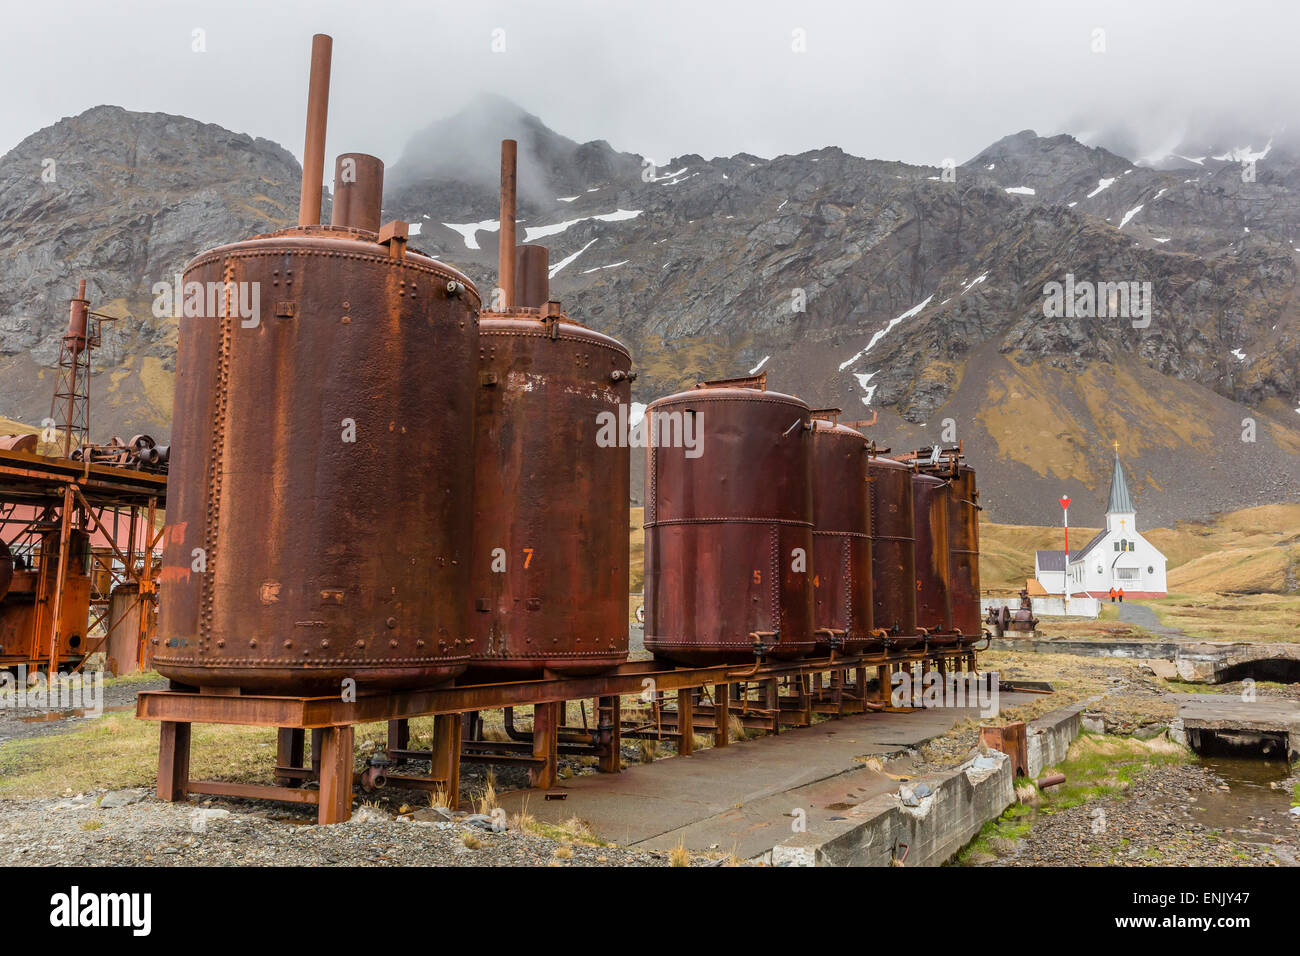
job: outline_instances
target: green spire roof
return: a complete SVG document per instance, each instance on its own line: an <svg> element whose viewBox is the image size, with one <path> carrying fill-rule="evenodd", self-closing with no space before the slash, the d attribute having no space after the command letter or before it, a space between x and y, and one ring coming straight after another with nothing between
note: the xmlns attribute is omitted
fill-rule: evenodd
<svg viewBox="0 0 1300 956"><path fill-rule="evenodd" d="M1109 499L1107 514L1124 513L1135 513L1135 506L1129 491L1118 454L1116 454Z"/></svg>

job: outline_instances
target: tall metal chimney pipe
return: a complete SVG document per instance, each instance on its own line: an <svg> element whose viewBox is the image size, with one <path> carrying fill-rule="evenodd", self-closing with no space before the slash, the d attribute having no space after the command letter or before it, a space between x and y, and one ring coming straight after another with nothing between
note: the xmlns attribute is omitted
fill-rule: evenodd
<svg viewBox="0 0 1300 956"><path fill-rule="evenodd" d="M501 291L500 309L504 311L512 307L515 300L515 270L517 142L510 139L502 140L501 153L501 190L499 244L499 271L498 286Z"/></svg>
<svg viewBox="0 0 1300 956"><path fill-rule="evenodd" d="M318 225L321 220L322 187L325 157L325 143L332 48L332 37L317 33L313 38L310 72L303 168L300 198L299 226Z"/></svg>
<svg viewBox="0 0 1300 956"><path fill-rule="evenodd" d="M384 169L383 162L372 155L357 153L346 153L339 156L336 161L331 225L362 229L377 233L380 227Z"/></svg>

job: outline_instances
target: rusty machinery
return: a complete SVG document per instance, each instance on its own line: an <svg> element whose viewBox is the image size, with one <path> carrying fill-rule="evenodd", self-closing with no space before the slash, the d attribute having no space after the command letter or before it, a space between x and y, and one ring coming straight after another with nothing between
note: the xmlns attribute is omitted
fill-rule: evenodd
<svg viewBox="0 0 1300 956"><path fill-rule="evenodd" d="M645 520L646 648L659 657L690 665L796 657L813 651L813 577L812 428L809 406L795 397L766 390L765 374L752 379L711 382L652 402L646 410L647 460Z"/></svg>
<svg viewBox="0 0 1300 956"><path fill-rule="evenodd" d="M71 301L50 417L63 416L62 436L54 435L57 456L46 456L36 434L0 437L0 580L0 666L57 669L64 666L82 666L90 655L103 650L113 673L127 673L148 667L147 649L155 618L156 596L152 551L158 540L157 517L166 495L166 454L152 462L146 475L140 455L148 436L138 436L132 448L115 439L123 453L115 456L93 456L89 442L90 353L99 345L101 323L114 319L91 310L83 279Z"/></svg>
<svg viewBox="0 0 1300 956"><path fill-rule="evenodd" d="M154 659L158 672L188 686L295 693L338 691L345 678L367 690L436 685L464 671L471 648L466 617L473 524L473 433L480 296L466 275L407 246L407 223L379 224L383 163L372 157L347 153L337 162L332 224L320 224L331 39L317 34L313 42L299 225L203 252L186 266L184 281L218 291L215 311L181 318L174 407L175 489L161 575L167 589ZM250 323L234 297L259 303L261 320Z"/></svg>
<svg viewBox="0 0 1300 956"><path fill-rule="evenodd" d="M599 441L598 423L603 415L616 422L626 417L633 378L630 355L618 341L574 322L549 295L547 249L539 245L514 245L516 142L502 143L501 218L497 303L479 316L478 393L475 415L475 522L470 594L474 603L469 619L471 680L538 678L545 673L592 674L622 663L628 657L629 511L630 454L622 441Z"/></svg>
<svg viewBox="0 0 1300 956"><path fill-rule="evenodd" d="M407 248L405 223L380 224L383 163L359 153L338 158L332 224L319 225L330 40L314 38L299 226L202 253L187 267L185 279L226 290L222 306L205 320L182 320L176 391L177 477L163 575L169 589L155 655L158 670L187 687L141 695L137 713L162 722L159 794L173 800L192 792L256 796L318 804L322 823L346 818L351 805L353 724L389 720L388 759L430 759L429 777L400 776L372 760L363 781L455 791L460 758L527 765L537 786L554 784L557 752L595 755L602 771L618 771L621 721L618 696L641 690L647 678L679 697L664 717L685 754L701 718L725 747L734 706L749 718L748 684L797 687L799 715L769 696L764 726L809 722L821 698L807 690L817 673L857 670L860 706L866 670L922 665L974 667L973 652L927 645L947 629L917 623L913 464L890 460L857 432L791 396L766 391L766 376L711 382L653 402L647 410L646 645L657 660L626 663L628 449L594 441L599 412L618 411L630 401L630 359L620 343L573 322L550 297L545 248L515 245L515 143L503 143L499 286L492 310L482 311L476 288L457 271ZM280 726L276 787L190 780L188 762L190 721ZM535 706L533 732L502 741L475 740L474 713L522 704ZM968 580L977 539L964 532L925 539L929 559L946 544L948 578ZM229 299L240 283L259 283L263 322L245 328ZM971 519L951 501L974 502L973 473L954 461L948 523ZM564 701L599 699L599 726L564 727ZM435 714L432 749L410 750L406 719ZM303 733L320 734L319 769L303 767ZM356 703L339 703L338 682L350 676L362 684ZM355 442L335 438L351 421ZM320 791L295 788L316 777Z"/></svg>

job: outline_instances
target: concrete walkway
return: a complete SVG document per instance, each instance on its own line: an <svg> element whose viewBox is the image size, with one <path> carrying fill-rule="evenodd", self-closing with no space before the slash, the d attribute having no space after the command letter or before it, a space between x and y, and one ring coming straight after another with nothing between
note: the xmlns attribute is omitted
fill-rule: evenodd
<svg viewBox="0 0 1300 956"><path fill-rule="evenodd" d="M897 788L899 781L889 773L905 777L911 766L906 759L895 761L883 773L864 767L863 760L873 756L883 760L947 732L961 720L980 717L977 708L946 708L900 713L863 714L800 728L783 729L782 734L734 742L725 748L700 750L690 757L673 757L647 764L627 766L622 773L583 776L563 781L564 800L545 800L542 791L528 790L504 794L499 802L512 815L523 807L540 821L557 823L578 816L604 841L651 850L667 850L682 844L692 850L717 850L750 859L791 836L794 822L804 813L810 831L818 822L835 821L839 812ZM999 704L1010 707L1039 698L1035 694L1002 693Z"/></svg>
<svg viewBox="0 0 1300 956"><path fill-rule="evenodd" d="M1137 626L1167 639L1176 640L1191 640L1182 630L1161 624L1159 617L1150 607L1131 602L1117 604L1119 621Z"/></svg>

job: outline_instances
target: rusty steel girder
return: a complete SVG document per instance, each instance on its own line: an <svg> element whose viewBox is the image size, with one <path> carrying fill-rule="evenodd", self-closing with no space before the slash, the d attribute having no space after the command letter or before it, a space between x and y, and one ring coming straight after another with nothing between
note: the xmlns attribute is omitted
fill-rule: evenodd
<svg viewBox="0 0 1300 956"><path fill-rule="evenodd" d="M809 406L795 397L748 387L708 386L658 399L647 408L647 432L654 442L647 450L646 517L645 647L661 658L694 666L757 659L798 657L813 651L811 424ZM685 441L672 442L672 433L683 436L691 432L702 440L698 456L689 456Z"/></svg>
<svg viewBox="0 0 1300 956"><path fill-rule="evenodd" d="M852 654L879 644L879 638L872 634L872 599L870 517L866 479L868 450L864 435L833 421L838 409L813 412L812 452L814 548L813 558L816 653L825 653L833 649Z"/></svg>

